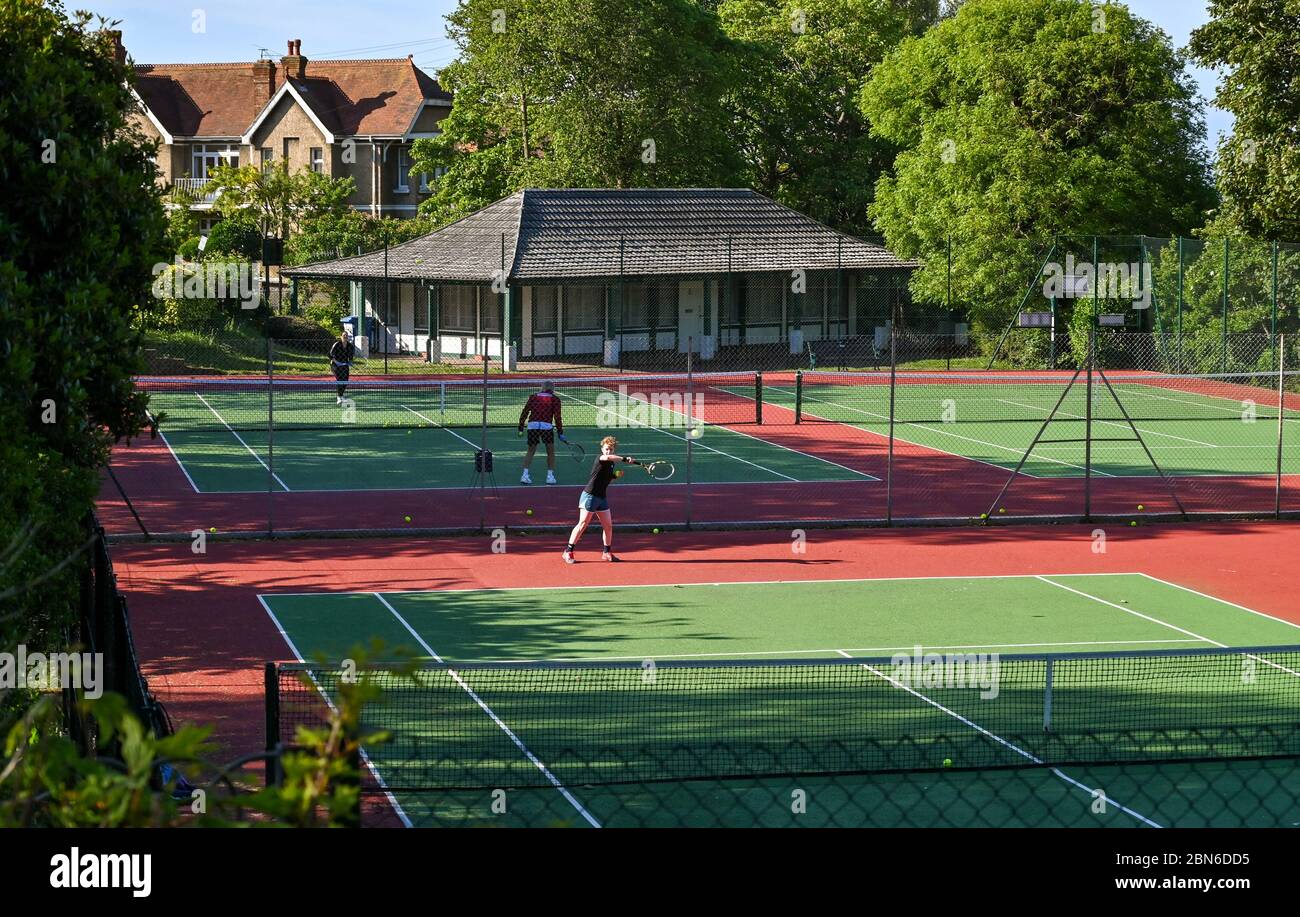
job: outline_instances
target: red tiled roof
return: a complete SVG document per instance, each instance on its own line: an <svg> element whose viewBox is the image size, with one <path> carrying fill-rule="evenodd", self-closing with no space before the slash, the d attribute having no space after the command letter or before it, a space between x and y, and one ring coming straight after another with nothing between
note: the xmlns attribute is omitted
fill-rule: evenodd
<svg viewBox="0 0 1300 917"><path fill-rule="evenodd" d="M304 79L292 81L299 93L328 130L343 135L391 135L405 133L425 99L450 100L450 96L408 58L396 59L307 62ZM285 71L278 61L271 61L272 87L259 93L255 88L253 63L181 64L136 64L137 91L154 115L173 136L242 137L274 92L278 92L285 81Z"/></svg>

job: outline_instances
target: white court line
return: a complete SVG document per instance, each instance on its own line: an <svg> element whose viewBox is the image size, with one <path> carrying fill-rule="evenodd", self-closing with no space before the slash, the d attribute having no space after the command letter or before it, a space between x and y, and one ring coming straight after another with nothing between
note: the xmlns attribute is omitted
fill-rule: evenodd
<svg viewBox="0 0 1300 917"><path fill-rule="evenodd" d="M270 472L270 468L245 441L205 399L201 394L196 392L196 396L217 418L235 438L255 459L263 468ZM287 487L277 474L271 472L272 477L287 493L291 489Z"/></svg>
<svg viewBox="0 0 1300 917"><path fill-rule="evenodd" d="M1156 431L1145 430L1134 427L1138 432L1153 436L1159 436L1195 444L1209 448L1219 448L1215 445L1188 438ZM1125 429L1130 429L1129 425L1115 421L1100 420L1094 417L1092 422L1096 424L1113 426ZM1005 399L996 399L1001 403L1034 410L1043 410L1038 406L1025 404ZM1057 415L1065 415L1072 419L1079 420L1087 420L1086 415L1079 415L1071 412L1058 410ZM1046 421L1047 417L1037 418Z"/></svg>
<svg viewBox="0 0 1300 917"><path fill-rule="evenodd" d="M147 412L146 415L158 430L159 435L169 452L178 465L183 474L190 485L196 493L203 493L198 487L175 450L171 445L166 436L161 429L155 422L152 414Z"/></svg>
<svg viewBox="0 0 1300 917"><path fill-rule="evenodd" d="M1154 623L1220 648L1231 649L1228 645L1154 617L1060 583L1055 582L1041 575L1036 578L1051 585ZM1248 653L1243 653L1247 658L1251 658L1272 668L1299 677L1300 673L1289 668Z"/></svg>
<svg viewBox="0 0 1300 917"><path fill-rule="evenodd" d="M1072 573L1064 572L1049 574L998 574L826 579L804 580L760 580L657 584L583 585L541 586L531 587L474 587L463 589L434 589L388 590L384 595L410 595L448 593L532 592L536 591L573 590L681 588L704 588L722 586L774 585L796 586L830 584L853 584L885 582L1019 579L1037 579L1042 576L1109 577L1143 576L1137 572L1112 572ZM326 592L275 592L267 595L281 596L355 595L363 593L351 592L334 593Z"/></svg>
<svg viewBox="0 0 1300 917"><path fill-rule="evenodd" d="M861 647L767 651L738 651L713 653L661 654L625 656L490 658L474 660L478 662L494 663L607 662L642 661L649 658L660 660L691 659L745 659L757 657L792 658L808 655L820 657L848 651L855 656L902 652L912 653L917 648L913 646ZM1052 643L987 644L961 645L921 644L922 650L1021 649L1093 646L1163 645L1201 642L1191 639L1081 641Z"/></svg>
<svg viewBox="0 0 1300 917"><path fill-rule="evenodd" d="M1174 582L1155 577L1145 573L1136 574L1157 583L1184 591L1202 598L1222 604L1274 621L1278 622L1300 629L1300 624L1259 611L1250 608L1233 602L1192 589Z"/></svg>
<svg viewBox="0 0 1300 917"><path fill-rule="evenodd" d="M1012 467L981 459L965 454L951 452L935 446L896 436L896 439L925 449L981 464L1004 471L1014 471ZM993 448L1023 455L1024 451L982 441L910 421L895 421L895 426L910 426ZM816 398L805 394L802 400L806 403L810 400L840 408L845 408L877 419L884 423L888 423L888 416ZM851 421L836 420L805 411L806 415L825 421L850 426L855 426ZM1082 466L1043 456L1046 461L1082 470ZM1026 477L1038 479L1046 477L1027 472L1022 469L1019 473ZM790 395L795 395L788 390L772 386L771 390ZM868 430L872 434L885 439L884 435ZM1093 471L1098 474L1105 473Z"/></svg>
<svg viewBox="0 0 1300 917"><path fill-rule="evenodd" d="M360 748L360 755L367 768L383 791L399 818L407 829L414 826L403 808L388 788L383 778L369 757L364 748ZM262 595L258 595L259 601L298 662L306 661ZM337 715L338 711L333 702L322 688L312 673L308 672L308 676L331 710ZM271 763L267 761L265 766L270 767Z"/></svg>
<svg viewBox="0 0 1300 917"><path fill-rule="evenodd" d="M414 414L426 422L431 424L435 427L443 430L465 443L477 451L483 447L474 443L451 429L406 405L399 405L404 409Z"/></svg>
<svg viewBox="0 0 1300 917"><path fill-rule="evenodd" d="M874 482L883 482L880 478L811 453L796 449L771 440L745 433L726 424L715 424L729 432L753 439L758 442L791 452L797 455L833 466L845 470ZM716 389L734 397L746 398L751 401L756 401L755 397L739 392L734 392L727 388L709 385L705 387ZM690 415L681 415L689 419Z"/></svg>
<svg viewBox="0 0 1300 917"><path fill-rule="evenodd" d="M798 479L758 464L697 442L696 446L777 476L796 483L801 483ZM568 399L602 410L631 422L631 419L614 411L607 407L603 408L571 395L566 395ZM678 435L666 429L645 424L641 424L641 428L655 430L683 442L687 442L686 438Z"/></svg>
<svg viewBox="0 0 1300 917"><path fill-rule="evenodd" d="M863 668L894 686L911 694L925 703L946 714L1034 764L1046 766L1045 762L1028 751L993 733L987 729L936 701L867 664L862 664ZM1056 767L1050 767L1051 772L1061 780L1080 789L1091 797L1096 798L1097 788L1089 787L1069 776ZM1152 827L1163 827L1149 818L1107 797L1109 802L1114 803L1118 809ZM850 655L840 651L842 655Z"/></svg>
<svg viewBox="0 0 1300 917"><path fill-rule="evenodd" d="M522 741L454 670L448 668L447 673L509 738L524 755L548 780L590 825L599 829L602 825L581 804L550 770L547 766L534 755ZM440 664L445 664L443 660L422 637L380 593L371 593L390 611L397 620L416 640L427 653Z"/></svg>

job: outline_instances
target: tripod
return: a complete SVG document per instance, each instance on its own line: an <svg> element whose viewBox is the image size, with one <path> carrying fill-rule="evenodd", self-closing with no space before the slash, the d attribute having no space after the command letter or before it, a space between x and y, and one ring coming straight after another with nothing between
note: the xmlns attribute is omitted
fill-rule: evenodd
<svg viewBox="0 0 1300 917"><path fill-rule="evenodd" d="M493 454L490 450L480 449L475 451L474 458L474 470L469 482L471 487L484 488L490 485L494 495L498 494L498 487L494 472Z"/></svg>

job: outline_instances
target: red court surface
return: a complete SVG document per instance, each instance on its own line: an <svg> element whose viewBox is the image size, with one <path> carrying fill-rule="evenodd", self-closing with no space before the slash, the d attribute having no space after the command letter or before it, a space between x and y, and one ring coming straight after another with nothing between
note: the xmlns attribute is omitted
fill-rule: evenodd
<svg viewBox="0 0 1300 917"><path fill-rule="evenodd" d="M263 746L263 663L294 658L256 598L266 592L347 592L581 585L607 585L946 576L1140 572L1300 624L1296 571L1300 566L1300 524L1284 522L1206 523L1143 526L1043 526L807 532L807 553L793 554L789 530L625 535L616 546L627 562L617 565L597 563L597 534L588 533L576 567L560 561L561 535L510 536L507 554L492 554L490 538L211 541L205 555L193 555L188 543L120 544L112 549L120 585L128 597L136 643L150 685L177 723L211 723L221 758L255 752ZM1106 530L1107 552L1094 553L1094 530Z"/></svg>

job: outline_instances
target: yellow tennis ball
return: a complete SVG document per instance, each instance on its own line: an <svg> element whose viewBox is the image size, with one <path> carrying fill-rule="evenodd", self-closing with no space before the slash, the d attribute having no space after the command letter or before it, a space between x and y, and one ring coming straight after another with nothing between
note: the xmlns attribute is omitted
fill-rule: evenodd
<svg viewBox="0 0 1300 917"><path fill-rule="evenodd" d="M1006 510L1004 507L1000 507L998 511L1001 514L1005 514Z"/></svg>
<svg viewBox="0 0 1300 917"><path fill-rule="evenodd" d="M654 534L660 534L660 529L658 528L654 528L653 531Z"/></svg>
<svg viewBox="0 0 1300 917"><path fill-rule="evenodd" d="M524 513L528 516L532 516L535 512L531 509L526 509Z"/></svg>
<svg viewBox="0 0 1300 917"><path fill-rule="evenodd" d="M1139 511L1143 511L1145 508L1143 504L1139 504L1138 503L1137 508Z"/></svg>
<svg viewBox="0 0 1300 917"><path fill-rule="evenodd" d="M614 476L620 478L624 475L622 470L616 470L614 474L616 475Z"/></svg>
<svg viewBox="0 0 1300 917"><path fill-rule="evenodd" d="M217 530L216 527L211 527L209 530L210 533L216 533Z"/></svg>
<svg viewBox="0 0 1300 917"><path fill-rule="evenodd" d="M981 519L986 519L988 518L988 514L983 512L980 516Z"/></svg>
<svg viewBox="0 0 1300 917"><path fill-rule="evenodd" d="M407 515L405 516L404 517L404 521L408 523L411 522L411 516Z"/></svg>
<svg viewBox="0 0 1300 917"><path fill-rule="evenodd" d="M1136 522L1138 521L1134 520L1130 522L1130 526L1135 527L1139 524Z"/></svg>
<svg viewBox="0 0 1300 917"><path fill-rule="evenodd" d="M943 761L943 765L945 768L949 768L953 766L953 762L951 758L945 758Z"/></svg>

